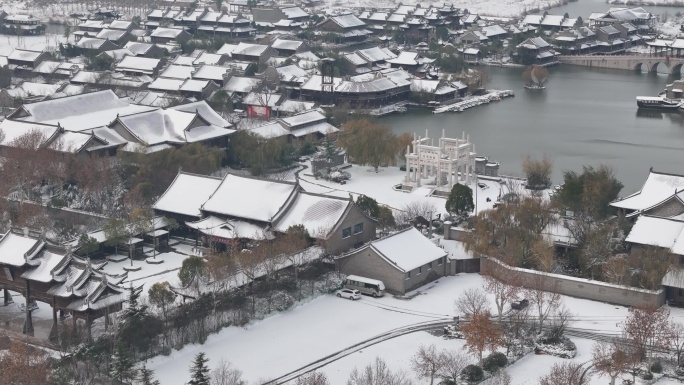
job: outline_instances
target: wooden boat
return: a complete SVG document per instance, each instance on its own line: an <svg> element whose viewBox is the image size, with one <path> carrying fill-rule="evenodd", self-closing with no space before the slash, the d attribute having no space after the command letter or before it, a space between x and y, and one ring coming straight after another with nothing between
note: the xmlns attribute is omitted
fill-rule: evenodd
<svg viewBox="0 0 684 385"><path fill-rule="evenodd" d="M638 108L643 109L653 109L664 110L677 111L682 103L681 101L672 100L661 97L657 97L637 96L636 99Z"/></svg>

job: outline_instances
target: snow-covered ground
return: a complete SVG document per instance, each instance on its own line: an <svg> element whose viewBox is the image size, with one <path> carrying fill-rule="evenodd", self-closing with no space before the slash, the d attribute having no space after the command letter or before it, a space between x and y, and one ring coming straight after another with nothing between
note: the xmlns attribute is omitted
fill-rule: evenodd
<svg viewBox="0 0 684 385"><path fill-rule="evenodd" d="M63 36L54 34L46 34L38 36L24 36L0 35L0 56L7 56L16 48L37 51L54 51L58 49L60 43L66 43L67 39Z"/></svg>
<svg viewBox="0 0 684 385"><path fill-rule="evenodd" d="M424 180L423 186L415 189L410 193L394 190L393 187L401 183L406 174L397 167L381 167L377 174L372 167L353 165L345 170L351 174L351 179L344 185L330 181L314 178L310 173L310 168L306 169L299 174L301 186L307 191L317 193L347 197L351 194L355 197L361 194L374 198L380 203L396 210L401 210L406 206L415 202L428 202L434 205L437 210L436 214L446 212L445 207L446 199L429 195L433 189L427 184L428 180ZM476 208L478 212L492 208L500 195L505 195L508 191L507 187L496 181L482 179L478 179L478 184L482 184L486 187L478 187L473 180L469 187L473 190L474 197L477 201ZM515 181L518 185L521 181Z"/></svg>
<svg viewBox="0 0 684 385"><path fill-rule="evenodd" d="M195 354L203 350L210 359L209 366L213 366L223 358L229 360L244 373L244 378L251 384L278 377L328 355L392 329L455 314L454 301L465 289L482 287L482 278L477 274L463 274L455 277L445 277L420 289L421 294L410 300L402 300L387 296L377 299L366 297L356 302L340 299L331 295L320 297L310 302L244 327L229 327L217 334L210 336L205 344L188 346L167 356L159 356L148 361L147 366L155 371L162 384L167 385L184 384L189 378L188 369ZM379 356L385 359L393 370L409 370L407 363L421 344L434 344L441 349L462 349L462 341L445 340L425 332L417 332L389 340L354 353L319 369L328 375L333 385L344 385L352 368L364 366ZM627 314L627 308L564 296L564 305L575 314L576 320L571 326L606 333L619 333L620 324ZM509 368L514 385L535 384L537 378L548 371L553 363L565 360L549 356L528 355ZM590 358L592 341L572 338L578 347L578 355L572 360L585 363ZM684 312L674 308L672 318L680 322L684 321ZM608 381L595 376L591 384L604 384Z"/></svg>

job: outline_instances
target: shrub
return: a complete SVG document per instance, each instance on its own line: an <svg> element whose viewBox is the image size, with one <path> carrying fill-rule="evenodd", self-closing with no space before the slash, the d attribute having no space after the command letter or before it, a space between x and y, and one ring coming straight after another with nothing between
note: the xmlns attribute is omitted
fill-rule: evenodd
<svg viewBox="0 0 684 385"><path fill-rule="evenodd" d="M465 380L471 383L475 383L481 381L484 377L484 373L481 367L476 365L471 364L465 367L462 372L462 375Z"/></svg>
<svg viewBox="0 0 684 385"><path fill-rule="evenodd" d="M498 352L494 352L483 360L483 366L482 364L483 369L491 373L495 372L499 369L504 367L508 364L508 360L505 354Z"/></svg>
<svg viewBox="0 0 684 385"><path fill-rule="evenodd" d="M645 380L652 380L654 376L653 375L651 372L647 372L641 377Z"/></svg>
<svg viewBox="0 0 684 385"><path fill-rule="evenodd" d="M662 369L662 364L658 361L657 361L651 365L650 371L654 373L661 373L663 368Z"/></svg>

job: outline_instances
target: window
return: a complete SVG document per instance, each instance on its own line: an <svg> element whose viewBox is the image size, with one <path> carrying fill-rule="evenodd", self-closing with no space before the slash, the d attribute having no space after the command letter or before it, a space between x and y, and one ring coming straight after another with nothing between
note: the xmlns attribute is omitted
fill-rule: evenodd
<svg viewBox="0 0 684 385"><path fill-rule="evenodd" d="M680 265L684 265L684 256L680 256L679 259L679 263Z"/></svg>
<svg viewBox="0 0 684 385"><path fill-rule="evenodd" d="M354 234L358 234L362 232L363 232L363 223L359 223L359 224L354 225Z"/></svg>
<svg viewBox="0 0 684 385"><path fill-rule="evenodd" d="M443 261L443 260L445 257L438 259L438 266L442 265Z"/></svg>
<svg viewBox="0 0 684 385"><path fill-rule="evenodd" d="M428 270L432 269L432 262L431 262L429 263L428 264Z"/></svg>
<svg viewBox="0 0 684 385"><path fill-rule="evenodd" d="M347 227L342 230L342 239L347 238L351 236L351 227Z"/></svg>
<svg viewBox="0 0 684 385"><path fill-rule="evenodd" d="M422 266L418 268L417 276L418 274L419 276L422 272Z"/></svg>
<svg viewBox="0 0 684 385"><path fill-rule="evenodd" d="M410 279L411 275L411 273L409 270L406 274L406 279Z"/></svg>

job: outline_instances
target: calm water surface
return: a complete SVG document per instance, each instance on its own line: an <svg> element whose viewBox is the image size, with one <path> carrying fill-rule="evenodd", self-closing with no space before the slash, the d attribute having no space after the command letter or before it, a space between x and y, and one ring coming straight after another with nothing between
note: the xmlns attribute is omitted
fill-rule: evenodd
<svg viewBox="0 0 684 385"><path fill-rule="evenodd" d="M382 122L390 125L396 133L417 132L423 136L426 128L431 136L437 138L445 128L448 136L460 136L464 130L476 146L476 151L502 163L501 173L520 175L522 158L527 154L538 156L549 154L554 158L554 181L559 184L564 170L581 170L582 165L608 164L616 170L618 178L626 185L623 193L630 193L640 188L651 166L660 171L684 173L684 114L649 113L647 117L637 113L636 95L657 95L672 78L665 75L641 74L628 71L600 70L571 66L557 66L549 69L550 77L547 89L543 91L530 91L523 88L522 69L484 67L492 77L490 88L514 90L516 97L473 108L461 113L432 114L428 112L414 112L382 118Z"/></svg>

